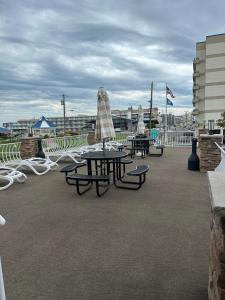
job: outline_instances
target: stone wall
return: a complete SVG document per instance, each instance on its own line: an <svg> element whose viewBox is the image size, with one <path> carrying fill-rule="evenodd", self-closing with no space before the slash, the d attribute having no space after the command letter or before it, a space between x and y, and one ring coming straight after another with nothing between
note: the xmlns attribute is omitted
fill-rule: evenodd
<svg viewBox="0 0 225 300"><path fill-rule="evenodd" d="M221 160L221 153L217 146L215 144L216 141L219 145L221 145L222 139L222 135L216 135L201 134L199 138L200 159L200 171L203 172L212 171L217 167Z"/></svg>
<svg viewBox="0 0 225 300"><path fill-rule="evenodd" d="M210 241L209 269L209 273L208 292L209 300L225 300L225 197L224 199L225 191L225 187L224 183L225 177L225 172L214 172L210 171L212 172L208 172L209 184L211 198L212 214L211 223L210 230L211 228Z"/></svg>
<svg viewBox="0 0 225 300"><path fill-rule="evenodd" d="M210 249L209 272L209 281L208 290L209 300L215 300L219 299L221 300L225 300L225 217L221 217L213 214L212 217L211 226Z"/></svg>
<svg viewBox="0 0 225 300"><path fill-rule="evenodd" d="M204 134L208 134L208 129L204 128L200 129L198 129L198 137L200 137L200 135Z"/></svg>
<svg viewBox="0 0 225 300"><path fill-rule="evenodd" d="M36 138L30 137L32 138L25 138L21 139L21 155L22 159L25 159L33 157L37 154L38 150L38 139Z"/></svg>
<svg viewBox="0 0 225 300"><path fill-rule="evenodd" d="M87 140L88 144L88 145L92 145L96 143L95 132L96 131L92 131L88 132Z"/></svg>

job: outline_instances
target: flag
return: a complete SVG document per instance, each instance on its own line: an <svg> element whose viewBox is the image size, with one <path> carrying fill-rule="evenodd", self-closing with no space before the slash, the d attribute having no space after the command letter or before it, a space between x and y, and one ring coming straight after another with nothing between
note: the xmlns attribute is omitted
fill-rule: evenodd
<svg viewBox="0 0 225 300"><path fill-rule="evenodd" d="M166 86L166 94L171 96L172 98L176 98L175 97L172 92L169 88L170 87Z"/></svg>
<svg viewBox="0 0 225 300"><path fill-rule="evenodd" d="M173 102L169 99L167 97L167 105L173 106Z"/></svg>

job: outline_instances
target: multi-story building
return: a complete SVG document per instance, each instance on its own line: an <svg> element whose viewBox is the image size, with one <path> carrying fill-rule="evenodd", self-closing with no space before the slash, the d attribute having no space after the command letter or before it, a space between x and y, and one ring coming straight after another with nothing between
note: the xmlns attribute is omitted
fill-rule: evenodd
<svg viewBox="0 0 225 300"><path fill-rule="evenodd" d="M173 130L175 126L175 116L172 114L171 113L167 114L161 113L163 114L160 114L161 119L160 122L160 126L162 130L165 126L167 129L168 130Z"/></svg>
<svg viewBox="0 0 225 300"><path fill-rule="evenodd" d="M65 119L65 126L66 132L79 133L86 132L90 129L92 129L93 124L96 120L96 116L86 115L77 115L79 116L67 117ZM38 120L34 119L28 119L26 120L19 120L16 122L3 123L3 126L10 130L14 132L20 132L20 133L28 131L34 124ZM48 120L52 122L56 127L57 132L59 133L64 131L64 118L62 117L49 117Z"/></svg>
<svg viewBox="0 0 225 300"><path fill-rule="evenodd" d="M81 115L66 117L65 120L65 128L67 133L84 133L89 131L95 129L96 115L85 115L79 114ZM112 110L112 117L115 130L131 130L135 131L138 120L138 110L133 109L129 108L126 110ZM18 120L17 122L13 122L3 123L3 126L10 130L14 132L20 133L24 133L29 132L31 128L38 119L27 119L25 120ZM64 129L64 117L50 117L46 118L53 123L56 127L57 133L63 133ZM148 126L149 122L149 109L143 109L144 117L144 121ZM157 120L158 114L158 108L152 108L152 120ZM132 118L130 117L132 112Z"/></svg>
<svg viewBox="0 0 225 300"><path fill-rule="evenodd" d="M138 121L138 109L135 109L131 107L127 108L129 109L123 110L112 110L111 112L114 120L116 116L118 119L123 119L128 120L127 125L127 129L135 132ZM157 107L153 107L155 108L152 108L151 117L152 122L158 123L159 121L159 112ZM149 126L150 110L150 108L143 108L143 115L144 119L143 120L146 126ZM115 121L113 121L114 123L114 127L116 128L119 126L115 126Z"/></svg>
<svg viewBox="0 0 225 300"><path fill-rule="evenodd" d="M209 122L214 124L215 128L217 128L216 121L221 118L221 113L225 112L225 34L219 34L217 35L207 36L205 41L196 44L196 57L193 62L193 107L194 105L193 115L199 128L208 128Z"/></svg>

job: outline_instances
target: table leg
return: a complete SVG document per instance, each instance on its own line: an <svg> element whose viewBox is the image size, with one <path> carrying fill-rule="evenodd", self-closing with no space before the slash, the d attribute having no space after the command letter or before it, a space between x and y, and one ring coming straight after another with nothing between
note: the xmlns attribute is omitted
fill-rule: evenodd
<svg viewBox="0 0 225 300"><path fill-rule="evenodd" d="M92 175L92 171L91 160L87 160L87 165L88 175Z"/></svg>
<svg viewBox="0 0 225 300"><path fill-rule="evenodd" d="M97 176L98 174L98 164L96 159L95 161L95 170Z"/></svg>
<svg viewBox="0 0 225 300"><path fill-rule="evenodd" d="M115 186L116 182L116 161L117 160L113 159L113 183Z"/></svg>

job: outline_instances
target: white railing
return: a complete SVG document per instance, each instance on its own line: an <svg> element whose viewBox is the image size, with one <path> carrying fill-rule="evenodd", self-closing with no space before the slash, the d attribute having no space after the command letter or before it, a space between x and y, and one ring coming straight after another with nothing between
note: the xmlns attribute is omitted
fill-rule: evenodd
<svg viewBox="0 0 225 300"><path fill-rule="evenodd" d="M81 135L73 136L57 137L45 139L42 139L42 143L43 151L47 154L51 154L62 151L74 149L78 149L80 147L88 145L87 140L87 134L85 134Z"/></svg>
<svg viewBox="0 0 225 300"><path fill-rule="evenodd" d="M127 132L116 132L116 136L115 136L114 140L123 144L126 142L127 142L128 136L130 136L134 133L130 132L126 131Z"/></svg>
<svg viewBox="0 0 225 300"><path fill-rule="evenodd" d="M185 130L187 131L169 131L165 132L163 131L159 131L159 134L156 141L157 144L163 144L166 146L172 147L187 146L191 146L192 144L192 138L196 136L194 131L189 131ZM128 137L135 135L135 133L131 132L117 132L116 135L115 140L120 142L122 143L126 142Z"/></svg>
<svg viewBox="0 0 225 300"><path fill-rule="evenodd" d="M12 161L19 160L21 160L20 150L21 144L21 142L18 142L14 143L0 144L0 164L6 164Z"/></svg>
<svg viewBox="0 0 225 300"><path fill-rule="evenodd" d="M193 131L169 131L165 132L161 131L160 130L159 135L157 138L157 143L159 144L163 144L166 146L174 147L185 146L191 146L192 144L192 138L195 137L195 132Z"/></svg>

